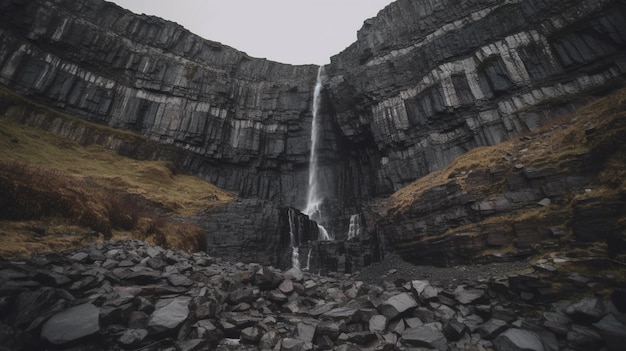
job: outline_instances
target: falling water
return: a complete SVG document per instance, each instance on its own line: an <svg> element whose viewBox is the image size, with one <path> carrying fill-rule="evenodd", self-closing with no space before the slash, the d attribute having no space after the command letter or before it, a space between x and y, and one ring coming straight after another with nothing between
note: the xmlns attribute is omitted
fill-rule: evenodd
<svg viewBox="0 0 626 351"><path fill-rule="evenodd" d="M311 147L309 165L309 179L307 199L307 203L306 208L302 211L314 221L318 222L323 219L321 208L323 198L321 195L319 187L319 175L318 162L317 147L320 136L320 124L318 120L318 113L321 106L321 96L323 72L323 66L319 67L316 84L314 89L313 106L312 112L313 116L312 122L311 143ZM329 233L322 225L318 224L319 234L318 240L331 240Z"/></svg>
<svg viewBox="0 0 626 351"><path fill-rule="evenodd" d="M307 256L306 265L304 269L304 271L309 271L310 269L310 264L312 249L312 247L310 247Z"/></svg>
<svg viewBox="0 0 626 351"><path fill-rule="evenodd" d="M361 232L361 215L359 214L355 214L350 217L350 221L348 235L347 240L360 236Z"/></svg>
<svg viewBox="0 0 626 351"><path fill-rule="evenodd" d="M290 235L291 244L292 250L292 268L300 269L299 254L299 248L296 246L295 237L297 230L295 218L295 210L289 209L288 213L289 217Z"/></svg>

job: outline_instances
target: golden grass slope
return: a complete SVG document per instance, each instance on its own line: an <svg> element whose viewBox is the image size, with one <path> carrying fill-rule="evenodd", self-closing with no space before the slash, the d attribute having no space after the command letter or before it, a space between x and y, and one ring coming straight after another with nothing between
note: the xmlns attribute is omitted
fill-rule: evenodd
<svg viewBox="0 0 626 351"><path fill-rule="evenodd" d="M40 252L55 251L76 247L99 238L126 236L145 240L167 247L190 250L204 250L204 232L187 218L232 200L233 195L197 177L181 173L171 163L160 161L139 161L125 157L98 145L83 146L47 131L20 124L8 111L21 105L33 104L4 89L0 91L0 104L5 112L0 117L0 257L12 258ZM73 118L36 106L45 113L54 113L65 118Z"/></svg>

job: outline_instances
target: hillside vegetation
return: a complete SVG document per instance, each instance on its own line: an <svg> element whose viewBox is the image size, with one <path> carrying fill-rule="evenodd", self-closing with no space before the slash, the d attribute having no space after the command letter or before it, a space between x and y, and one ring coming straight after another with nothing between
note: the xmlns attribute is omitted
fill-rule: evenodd
<svg viewBox="0 0 626 351"><path fill-rule="evenodd" d="M205 249L205 236L201 228L193 223L192 217L200 212L230 201L234 196L197 177L182 173L168 161L140 161L121 156L115 152L96 144L82 145L47 131L19 123L23 113L45 114L83 124L88 128L107 129L48 109L17 96L3 88L0 94L0 237L2 241L0 256L6 258L29 256L35 253L64 250L105 238L128 237L144 240L164 247L196 251ZM104 132L115 134L120 138L128 137L141 138L141 136L110 129Z"/></svg>
<svg viewBox="0 0 626 351"><path fill-rule="evenodd" d="M530 133L516 137L494 146L477 148L460 157L447 167L427 175L393 194L380 214L379 227L392 232L395 227L407 228L389 234L393 245L407 260L420 264L429 260L446 264L491 261L503 258L550 255L560 254L571 258L598 257L613 259L617 263L626 261L626 89L622 89L571 114L555 117L550 124Z"/></svg>

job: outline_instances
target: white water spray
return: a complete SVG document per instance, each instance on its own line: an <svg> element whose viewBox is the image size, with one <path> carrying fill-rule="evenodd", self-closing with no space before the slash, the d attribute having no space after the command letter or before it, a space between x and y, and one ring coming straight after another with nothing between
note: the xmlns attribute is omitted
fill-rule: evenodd
<svg viewBox="0 0 626 351"><path fill-rule="evenodd" d="M318 116L321 105L321 96L323 72L323 66L319 67L316 84L314 90L313 105L312 114L313 112L311 139L311 147L309 165L309 179L306 208L302 212L307 215L313 220L319 223L323 218L321 208L323 198L321 195L319 187L319 178L317 147L320 136L320 124L318 120ZM330 240L332 239L328 232L322 225L318 224L319 234L318 240Z"/></svg>
<svg viewBox="0 0 626 351"><path fill-rule="evenodd" d="M310 264L312 249L312 247L310 247L307 256L306 265L304 269L304 271L309 271L310 269Z"/></svg>
<svg viewBox="0 0 626 351"><path fill-rule="evenodd" d="M359 214L353 214L355 215L351 215L349 227L347 240L357 237L361 235L361 215Z"/></svg>
<svg viewBox="0 0 626 351"><path fill-rule="evenodd" d="M289 209L288 213L290 230L290 236L292 251L292 268L300 270L299 253L299 248L295 246L295 236L297 232L295 217L295 211Z"/></svg>

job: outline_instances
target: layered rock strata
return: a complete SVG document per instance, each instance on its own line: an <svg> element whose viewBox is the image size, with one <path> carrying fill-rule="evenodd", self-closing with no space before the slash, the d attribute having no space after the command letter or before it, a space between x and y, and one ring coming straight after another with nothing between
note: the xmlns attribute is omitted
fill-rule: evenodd
<svg viewBox="0 0 626 351"><path fill-rule="evenodd" d="M330 104L335 112L334 119L348 145L368 145L358 159L368 178L359 182L360 194L365 197L397 190L414 180L446 165L458 156L477 146L494 145L518 133L534 129L554 116L568 112L585 101L584 97L603 93L622 85L626 71L626 8L622 2L607 0L570 0L566 1L496 0L455 1L400 0L391 4L375 18L368 20L358 34L358 40L343 52L333 57L326 71L330 78L327 86Z"/></svg>
<svg viewBox="0 0 626 351"><path fill-rule="evenodd" d="M112 4L98 0L41 2L27 2L8 0L0 2L0 83L36 100L96 122L139 132L153 140L174 145L192 153L180 164L219 186L241 194L292 203L304 198L310 129L310 107L317 66L292 66L254 58L224 45L202 39L174 23L154 17L135 15Z"/></svg>
<svg viewBox="0 0 626 351"><path fill-rule="evenodd" d="M623 84L626 67L626 7L618 0L398 0L381 11L377 17L366 21L355 43L332 59L326 68L321 111L320 173L324 184L329 230L340 240L347 239L350 215L361 213L368 219L372 199L386 195L443 166L476 146L493 145L524 131L531 130L556 115L567 113L584 103L588 96L603 95ZM177 164L243 197L274 201L267 206L254 206L255 218L266 218L272 212L272 219L259 221L265 234L282 225L279 209L285 205L303 209L307 183L313 89L319 67L287 65L250 57L227 46L199 38L178 25L153 17L136 15L101 0L59 1L35 1L1 0L0 5L0 83L42 103L112 127L135 131L182 151L145 153L150 158L174 157ZM369 227L363 241L375 243L386 234ZM80 135L82 129L60 130L60 134L72 134L75 139L91 140ZM267 248L284 239L276 237L267 240ZM229 211L249 210L233 205ZM250 237L240 242L258 242Z"/></svg>

